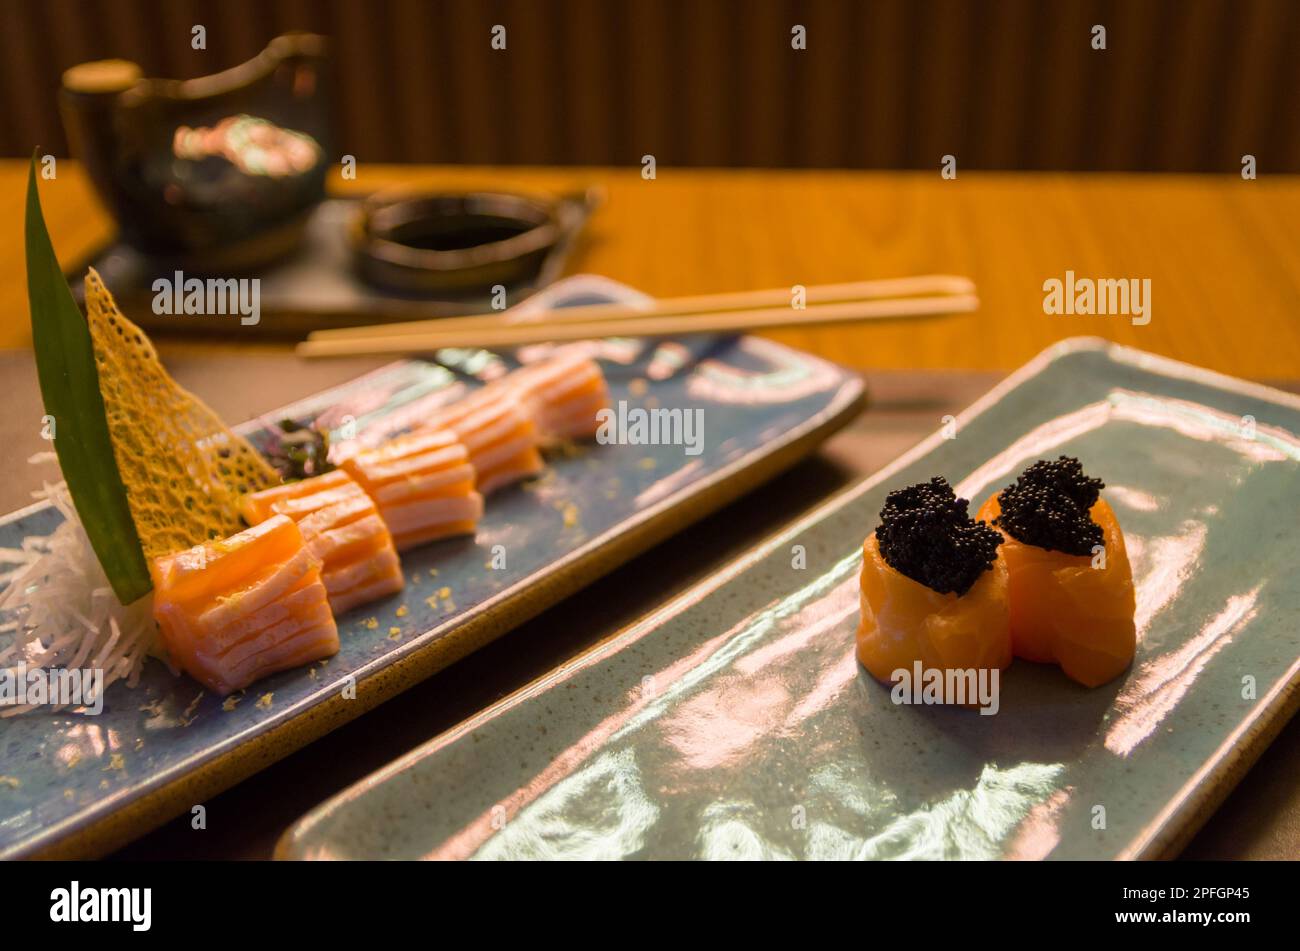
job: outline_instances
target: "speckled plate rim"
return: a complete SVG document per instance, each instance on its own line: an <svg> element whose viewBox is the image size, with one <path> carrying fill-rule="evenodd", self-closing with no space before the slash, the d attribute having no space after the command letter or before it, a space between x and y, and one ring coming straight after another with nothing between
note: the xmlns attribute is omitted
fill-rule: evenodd
<svg viewBox="0 0 1300 951"><path fill-rule="evenodd" d="M576 672L602 660L720 588L837 511L942 445L943 433L936 431L874 474L845 489L661 606L561 665L326 800L288 827L275 845L274 859L284 861L305 860L313 830L335 813L352 807L366 792ZM1157 860L1174 858L1241 779L1300 706L1300 661L1298 657L1282 680L1256 706L1193 776L1171 797L1169 803L1117 857L1124 860ZM1065 339L1045 349L955 416L960 428L1063 357L1082 352L1103 352L1113 360L1164 376L1182 379L1300 411L1300 396L1096 337L1082 336Z"/></svg>
<svg viewBox="0 0 1300 951"><path fill-rule="evenodd" d="M232 737L165 770L144 788L125 789L100 801L93 818L75 817L52 824L1 857L58 860L96 858L115 850L189 809L194 802L203 802L391 698L501 636L629 560L794 465L852 419L866 406L866 388L860 376L848 371L828 406L767 442L658 501L556 560L552 564L465 611L453 634L424 644L414 642L373 660L356 671L356 699L336 695L289 705L277 719L254 734ZM282 410L330 396L366 377L384 372L388 365L289 405ZM47 506L40 501L0 518L1 525ZM258 425L252 421L234 428L242 432Z"/></svg>

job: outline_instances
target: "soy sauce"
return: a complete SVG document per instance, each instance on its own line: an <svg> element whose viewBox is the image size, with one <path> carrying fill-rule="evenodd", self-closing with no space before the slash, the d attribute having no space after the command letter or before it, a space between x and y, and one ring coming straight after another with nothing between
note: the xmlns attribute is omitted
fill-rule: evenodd
<svg viewBox="0 0 1300 951"><path fill-rule="evenodd" d="M532 229L532 223L495 215L467 213L410 221L393 228L385 236L390 240L415 249L434 251L456 251L502 241L515 237Z"/></svg>

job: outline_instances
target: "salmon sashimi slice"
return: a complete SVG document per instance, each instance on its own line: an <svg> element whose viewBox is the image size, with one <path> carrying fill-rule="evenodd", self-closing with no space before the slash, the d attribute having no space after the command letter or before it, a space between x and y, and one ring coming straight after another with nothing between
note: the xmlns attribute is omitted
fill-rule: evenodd
<svg viewBox="0 0 1300 951"><path fill-rule="evenodd" d="M150 567L154 583L154 614L170 659L203 685L222 695L244 688L264 676L337 654L339 647L338 634L321 574L321 559L311 552L297 523L287 515L275 514L251 528L230 537L155 559Z"/></svg>
<svg viewBox="0 0 1300 951"><path fill-rule="evenodd" d="M404 580L393 537L374 499L344 469L245 495L240 503L244 519L255 525L275 515L285 515L298 523L309 552L322 562L321 575L333 611L337 615L362 603L403 590Z"/></svg>
<svg viewBox="0 0 1300 951"><path fill-rule="evenodd" d="M467 448L452 430L423 429L385 442L377 447L359 452L344 461L343 467L373 500L399 551L440 538L474 533L483 512L483 496L475 489L476 474Z"/></svg>
<svg viewBox="0 0 1300 951"><path fill-rule="evenodd" d="M600 425L599 412L610 407L611 400L606 380L598 362L584 354L570 353L547 358L519 368L451 404L439 413L437 423L441 426L453 426L470 414L503 399L515 399L534 423L540 443L549 443L564 439L574 440L594 437Z"/></svg>
<svg viewBox="0 0 1300 951"><path fill-rule="evenodd" d="M597 361L583 354L561 354L518 369L499 382L518 392L545 440L593 438L600 426L599 412L610 407L611 400L605 377Z"/></svg>
<svg viewBox="0 0 1300 951"><path fill-rule="evenodd" d="M167 588L177 600L199 596L213 589L235 590L253 575L267 576L278 566L290 560L303 549L301 533L285 532L280 522L272 524L263 523L225 539L214 540L188 550L155 559L151 566L155 589Z"/></svg>
<svg viewBox="0 0 1300 951"><path fill-rule="evenodd" d="M1089 510L1090 518L1101 528L1105 558L1093 554L1077 555L1023 543L999 525L1005 540L999 552L1007 567L1011 607L1010 621L1013 650L1017 656L1033 662L1058 664L1068 677L1089 687L1100 686L1122 673L1134 658L1136 645L1135 592L1124 537L1115 514L1104 499L1098 498ZM994 525L1002 510L998 494L993 496L981 508L977 517Z"/></svg>
<svg viewBox="0 0 1300 951"><path fill-rule="evenodd" d="M348 497L355 483L344 470L334 469L329 472L309 478L287 483L244 495L240 501L240 513L250 525L256 525L276 514L285 514L299 522L303 516L325 506Z"/></svg>
<svg viewBox="0 0 1300 951"><path fill-rule="evenodd" d="M451 431L468 452L468 461L473 466L478 491L485 495L499 488L540 473L544 464L538 448L539 440L537 426L520 401L510 391L481 391L451 405L428 420L427 425L433 429Z"/></svg>
<svg viewBox="0 0 1300 951"><path fill-rule="evenodd" d="M924 670L985 670L1006 668L1012 662L1006 565L999 559L979 577L965 594L940 593L900 573L883 560L874 531L864 544L860 586L861 616L857 639L857 657L876 679L889 683L897 670L911 671L918 660Z"/></svg>

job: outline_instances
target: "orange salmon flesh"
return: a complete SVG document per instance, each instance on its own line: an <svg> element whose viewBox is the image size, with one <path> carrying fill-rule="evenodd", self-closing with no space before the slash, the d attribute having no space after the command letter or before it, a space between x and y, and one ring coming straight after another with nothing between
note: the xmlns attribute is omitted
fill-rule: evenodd
<svg viewBox="0 0 1300 951"><path fill-rule="evenodd" d="M259 524L228 538L155 559L150 567L154 583L154 613L171 660L196 680L222 696L244 688L265 676L337 654L339 647L338 633L320 574L321 560L309 551L296 522L284 515L275 515Z"/></svg>
<svg viewBox="0 0 1300 951"><path fill-rule="evenodd" d="M610 394L601 368L593 358L579 355L560 355L516 370L503 381L516 388L545 439L581 439L593 437L599 428L598 411L610 408Z"/></svg>
<svg viewBox="0 0 1300 951"><path fill-rule="evenodd" d="M939 593L897 571L883 560L874 531L864 542L860 587L861 617L857 637L857 658L877 680L888 683L897 669L912 671L914 662L920 661L923 669L958 670L1004 669L1012 662L1006 566L999 560L979 577L965 595Z"/></svg>
<svg viewBox="0 0 1300 951"><path fill-rule="evenodd" d="M424 430L387 441L379 446L356 454L343 462L343 467L374 501L399 551L440 538L474 533L483 511L483 497L475 488L475 471L469 460L468 450L451 431Z"/></svg>
<svg viewBox="0 0 1300 951"><path fill-rule="evenodd" d="M538 448L539 439L536 426L521 403L512 394L481 391L453 404L431 417L427 424L428 430L449 430L468 452L468 459L475 472L475 488L484 495L504 486L540 473L544 464Z"/></svg>
<svg viewBox="0 0 1300 951"><path fill-rule="evenodd" d="M1134 585L1123 534L1112 509L1100 497L1089 513L1103 531L1104 567L1094 567L1092 555L1072 555L1020 543L1003 530L1004 542L999 549L999 558L1007 567L1011 609L1010 630L1014 654L1028 661L1058 664L1068 677L1091 688L1106 683L1121 674L1133 660L1136 645ZM977 518L992 524L1001 511L997 494L980 508Z"/></svg>
<svg viewBox="0 0 1300 951"><path fill-rule="evenodd" d="M250 494L241 499L241 513L250 524L257 524L278 513L297 521L310 551L323 562L321 572L332 610L336 616L362 604L402 590L404 579L393 539L371 497L342 469Z"/></svg>

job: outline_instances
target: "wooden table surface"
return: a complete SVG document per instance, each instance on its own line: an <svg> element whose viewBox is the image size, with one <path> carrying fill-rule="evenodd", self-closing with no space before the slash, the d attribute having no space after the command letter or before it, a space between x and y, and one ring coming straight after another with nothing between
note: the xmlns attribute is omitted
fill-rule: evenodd
<svg viewBox="0 0 1300 951"><path fill-rule="evenodd" d="M660 166L655 181L642 180L639 169L466 169L372 166L360 163L356 180L332 182L337 193L364 192L395 185L557 188L599 184L608 195L570 269L602 273L658 296L811 284L932 272L963 273L976 281L982 301L980 312L941 321L781 332L772 336L859 367L1011 370L1061 337L1090 333L1246 378L1300 378L1300 179L1284 177L1105 175L959 173L954 181L923 173L686 170ZM0 349L29 342L21 236L26 162L0 161ZM81 260L107 239L112 229L75 162L61 161L54 180L41 182L42 201L57 252L64 261ZM1049 316L1043 312L1043 282L1071 270L1080 277L1151 279L1152 320L1142 327L1121 316ZM246 347L248 338L232 336L232 344Z"/></svg>
<svg viewBox="0 0 1300 951"><path fill-rule="evenodd" d="M968 274L978 283L984 307L975 315L940 323L887 327L822 329L773 335L865 370L873 408L800 466L465 660L209 802L209 831L194 831L184 816L124 849L119 857L266 857L283 828L316 803L606 637L838 490L884 465L990 387L1000 376L1058 338L1083 333L1105 336L1219 370L1300 388L1300 180L1244 182L1230 178L961 175L955 182L914 174L680 171L662 168L653 183L631 170L468 170L369 168L362 164L358 180L337 188L367 190L394 184L555 188L603 184L608 199L570 269L603 273L662 296L940 271ZM158 348L174 374L234 423L378 365L369 359L303 364L281 346L233 337L228 344L162 340ZM1288 726L1186 850L1186 857L1281 858L1300 856L1300 789L1292 765L1300 753L1299 719ZM0 354L9 406L0 417L0 510L23 504L40 479L22 460L39 449L40 401L29 351ZM1042 313L1042 282L1066 272L1152 279L1153 320L1143 328L1116 317L1050 317ZM29 342L21 237L24 162L0 162L0 322L0 350ZM89 254L111 231L75 164L61 161L57 180L41 183L42 198L57 251L65 261Z"/></svg>

